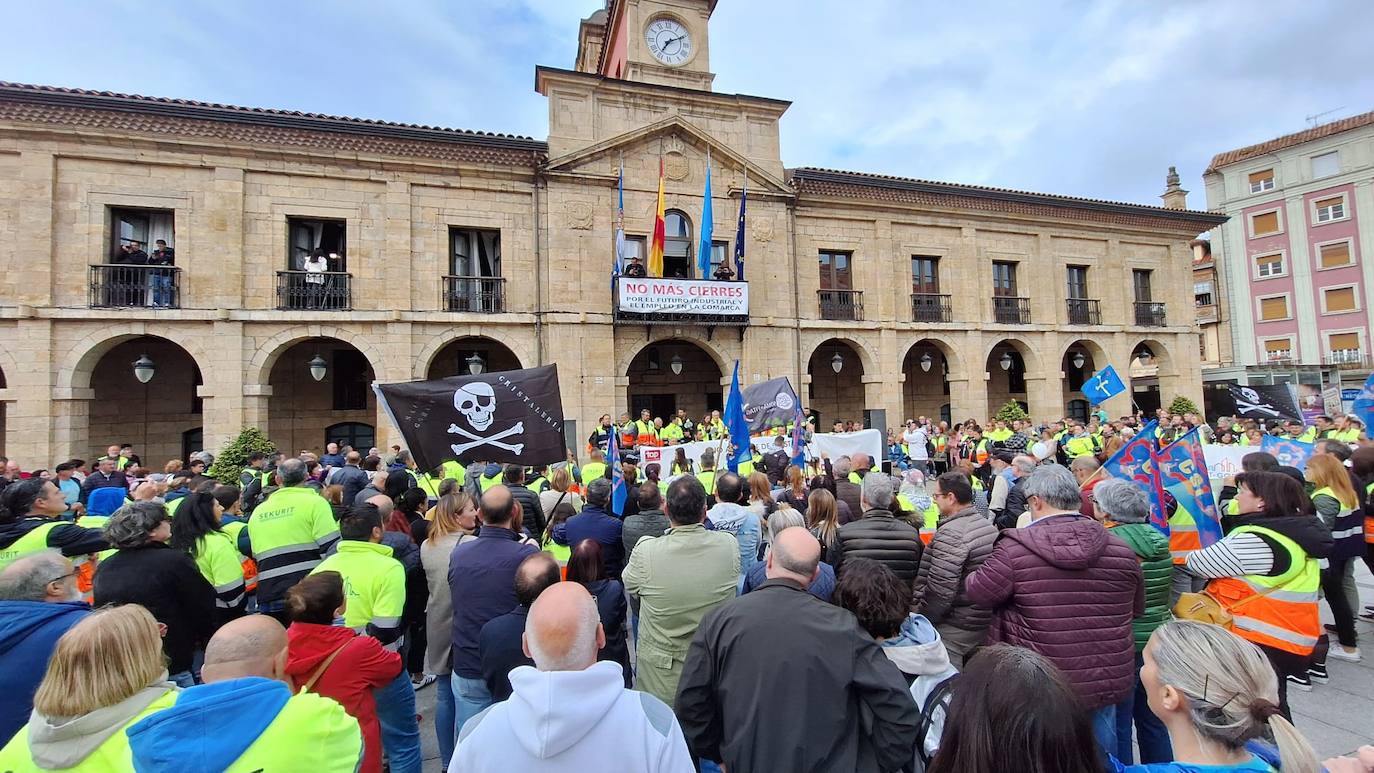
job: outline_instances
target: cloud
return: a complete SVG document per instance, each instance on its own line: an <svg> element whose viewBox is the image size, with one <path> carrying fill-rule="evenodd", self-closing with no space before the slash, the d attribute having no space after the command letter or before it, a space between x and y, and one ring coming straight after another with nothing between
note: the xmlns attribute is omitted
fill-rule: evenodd
<svg viewBox="0 0 1374 773"><path fill-rule="evenodd" d="M1178 165L1194 207L1204 207L1200 175L1213 154L1304 128L1307 115L1340 108L1324 120L1374 109L1374 69L1367 65L1368 30L1374 27L1374 4L1330 0L1290 3L1239 0L1135 2L1058 0L943 3L932 0L724 0L713 15L709 53L717 90L795 100L782 124L783 162L1157 204L1167 166ZM412 0L383 6L362 0L204 4L154 0L125 0L119 3L38 2L8 8L10 28L48 32L14 36L0 52L0 77L13 80L545 136L548 105L533 89L534 65L573 66L579 21L602 5L598 0Z"/></svg>

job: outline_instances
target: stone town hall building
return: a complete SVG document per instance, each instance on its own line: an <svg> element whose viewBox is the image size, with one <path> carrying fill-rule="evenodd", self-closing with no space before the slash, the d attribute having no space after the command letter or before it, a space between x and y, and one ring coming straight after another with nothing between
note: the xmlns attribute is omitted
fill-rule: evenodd
<svg viewBox="0 0 1374 773"><path fill-rule="evenodd" d="M806 167L785 168L779 151L779 123L788 101L711 91L708 24L716 0L612 0L582 23L574 68L536 67L534 88L548 99L548 139L18 84L0 84L0 397L4 404L2 451L32 469L75 455L90 458L110 442L131 442L149 462L223 444L246 424L265 428L283 450L320 449L328 437L381 445L399 436L377 408L368 384L465 373L475 355L488 371L557 362L566 415L581 438L600 414L647 406L661 414L681 406L695 415L718 405L736 358L747 383L785 374L824 422L882 408L888 424L916 414L983 418L1008 399L1021 400L1038 417L1085 413L1081 380L1109 361L1125 374L1135 357L1136 397L1145 408L1181 393L1200 401L1198 337L1190 304L1190 240L1225 218L1186 210L1176 180L1157 207ZM642 251L651 232L660 155L665 160L668 227L666 273L693 277L707 151L713 167L714 260L733 254L738 197L748 180L747 318L617 310L609 282L617 168L624 161L628 248ZM175 251L172 266L129 265L125 244L153 253L159 238ZM146 356L154 368L147 382L135 377L133 363ZM325 255L322 274L304 270L317 249ZM1124 394L1106 406L1113 415L1130 411Z"/></svg>

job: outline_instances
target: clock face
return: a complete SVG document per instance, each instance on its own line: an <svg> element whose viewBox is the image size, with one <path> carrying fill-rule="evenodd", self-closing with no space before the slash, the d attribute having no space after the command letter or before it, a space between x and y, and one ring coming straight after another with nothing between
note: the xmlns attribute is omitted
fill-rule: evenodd
<svg viewBox="0 0 1374 773"><path fill-rule="evenodd" d="M671 18L663 17L652 21L645 29L645 39L651 54L659 61L667 65L674 66L685 63L692 56L692 42L689 33L681 23Z"/></svg>

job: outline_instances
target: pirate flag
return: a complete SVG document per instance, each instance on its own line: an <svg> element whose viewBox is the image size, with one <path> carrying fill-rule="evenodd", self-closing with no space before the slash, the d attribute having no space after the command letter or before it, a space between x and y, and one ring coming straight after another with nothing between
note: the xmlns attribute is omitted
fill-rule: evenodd
<svg viewBox="0 0 1374 773"><path fill-rule="evenodd" d="M431 470L448 460L508 463L530 466L564 461L566 457L561 400L556 364L536 368L414 382L373 385L379 401L403 436L420 470Z"/></svg>
<svg viewBox="0 0 1374 773"><path fill-rule="evenodd" d="M1241 386L1229 383L1228 389L1235 402L1237 416L1254 419L1267 419L1273 422L1283 419L1291 419L1302 423L1303 419L1289 386L1284 384Z"/></svg>

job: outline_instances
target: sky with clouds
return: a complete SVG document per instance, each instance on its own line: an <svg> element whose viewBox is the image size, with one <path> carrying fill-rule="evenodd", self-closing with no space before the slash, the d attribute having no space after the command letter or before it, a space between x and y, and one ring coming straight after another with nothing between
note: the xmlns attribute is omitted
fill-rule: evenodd
<svg viewBox="0 0 1374 773"><path fill-rule="evenodd" d="M915 0L720 0L712 20L710 54L716 90L793 100L781 127L784 164L835 168L1156 204L1168 165L1177 165L1193 208L1205 207L1201 174L1213 154L1308 127L1307 116L1333 110L1322 121L1374 110L1374 70L1369 59L1374 3L1367 0L1076 0L978 0L960 3ZM398 0L385 4L361 0L207 3L166 0L52 1L7 5L9 41L0 51L0 79L542 136L547 132L547 104L532 88L535 64L572 68L579 20L601 6L601 0Z"/></svg>

